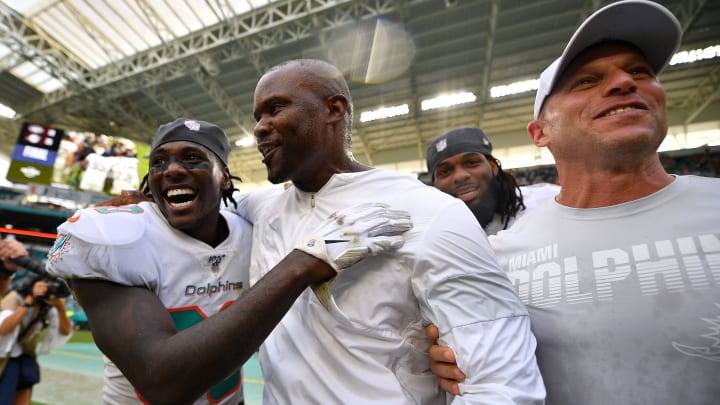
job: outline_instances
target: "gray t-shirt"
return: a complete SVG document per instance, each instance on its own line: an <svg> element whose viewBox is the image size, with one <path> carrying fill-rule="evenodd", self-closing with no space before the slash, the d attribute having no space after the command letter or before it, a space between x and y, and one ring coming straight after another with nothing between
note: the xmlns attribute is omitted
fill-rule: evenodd
<svg viewBox="0 0 720 405"><path fill-rule="evenodd" d="M511 229L489 238L500 263L508 272L531 316L532 327L538 342L537 357L548 393L548 404L695 404L717 404L720 399L720 238L720 179L683 175L661 190L645 198L611 207L588 209L574 209L549 201L520 218Z"/></svg>

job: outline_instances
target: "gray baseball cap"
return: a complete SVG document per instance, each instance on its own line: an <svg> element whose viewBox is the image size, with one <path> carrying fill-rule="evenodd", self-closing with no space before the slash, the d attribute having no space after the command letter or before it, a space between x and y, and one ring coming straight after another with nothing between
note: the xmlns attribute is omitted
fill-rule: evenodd
<svg viewBox="0 0 720 405"><path fill-rule="evenodd" d="M608 41L618 41L627 42L638 48L643 54L656 74L660 74L668 65L672 57L679 47L682 39L682 28L676 17L665 7L652 1L642 0L624 0L606 6L596 11L580 25L566 46L561 56L541 73L534 106L534 118L538 118L546 99L552 92L559 79L570 64L582 51L593 45Z"/></svg>

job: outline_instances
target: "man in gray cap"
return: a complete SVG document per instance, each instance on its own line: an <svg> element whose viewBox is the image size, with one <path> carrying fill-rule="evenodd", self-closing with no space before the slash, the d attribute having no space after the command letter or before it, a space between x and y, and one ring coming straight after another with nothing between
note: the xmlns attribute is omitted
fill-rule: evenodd
<svg viewBox="0 0 720 405"><path fill-rule="evenodd" d="M238 216L218 209L222 200L234 203L232 177L227 167L230 146L224 132L216 125L203 121L181 118L159 127L152 144L148 174L140 187L153 200L125 206L82 209L58 228L59 236L49 255L48 270L69 280L88 317L95 342L105 355L104 404L238 404L243 402L240 367L255 351L306 287L329 278L368 255L399 248L404 240L401 234L412 227L405 212L390 210L380 205L352 207L326 219L314 234L320 237L312 252L294 249L250 289L249 273L252 230L250 225ZM324 248L323 237L334 240L333 250Z"/></svg>
<svg viewBox="0 0 720 405"><path fill-rule="evenodd" d="M546 385L549 404L715 404L720 396L720 353L718 323L720 311L720 179L667 174L656 153L668 130L665 94L658 78L681 43L681 24L667 9L657 3L641 0L616 2L597 11L578 28L561 56L542 73L529 133L536 146L549 148L555 158L562 188L555 202L537 208L518 220L510 230L489 239L500 261L528 307L538 344L537 357ZM435 362L434 372L452 379L457 369ZM452 359L452 353L434 346L430 354L435 360ZM451 391L463 388L444 379L442 385Z"/></svg>
<svg viewBox="0 0 720 405"><path fill-rule="evenodd" d="M513 175L504 171L499 160L492 155L492 143L481 129L472 127L453 129L434 139L428 147L426 154L426 162L433 186L446 193L463 200L473 213L487 234L492 235L509 227L520 216L530 209L555 196L559 190L559 186L547 183L535 184L531 186L520 186Z"/></svg>

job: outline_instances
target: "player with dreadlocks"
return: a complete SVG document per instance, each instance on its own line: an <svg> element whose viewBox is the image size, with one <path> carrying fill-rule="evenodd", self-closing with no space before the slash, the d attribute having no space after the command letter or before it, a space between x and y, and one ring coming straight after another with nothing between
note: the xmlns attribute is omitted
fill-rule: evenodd
<svg viewBox="0 0 720 405"><path fill-rule="evenodd" d="M228 199L237 209L237 203L233 197L234 192L239 191L232 182L232 178L241 182L243 181L240 177L232 175L227 171L230 179L229 184L229 188L225 190L222 190L222 199L223 205L228 206ZM148 173L143 178L139 188L141 193L147 198L151 199L151 195L148 180ZM123 195L128 197L128 201L133 203L138 201L135 199L131 199L129 193L132 190L123 190ZM117 202L121 200L113 200L113 204L117 205L124 205ZM113 205L106 203L102 203L97 206L108 206Z"/></svg>
<svg viewBox="0 0 720 405"><path fill-rule="evenodd" d="M248 222L228 210L220 210L221 200L235 202L231 194L234 189L228 167L230 147L226 134L216 125L203 121L180 118L159 128L152 142L148 173L141 187L146 198L152 199L127 205L81 209L58 228L58 238L48 256L48 273L68 279L87 315L95 342L105 355L103 404L154 404L235 405L243 402L241 366L256 350L301 293L309 286L326 280L370 254L397 249L403 245L402 233L411 228L408 214L374 205L349 208L326 220L315 234L339 242L339 234L348 235L344 243L325 244L322 239L313 239L312 252L295 248L250 288L249 278L252 229Z"/></svg>
<svg viewBox="0 0 720 405"><path fill-rule="evenodd" d="M559 186L546 183L537 184L530 186L519 186L515 177L503 170L500 161L492 156L492 145L489 139L480 128L465 127L453 129L434 139L427 149L426 156L427 167L432 179L432 185L442 191L463 200L474 214L489 236L509 227L522 213L544 201L553 197L559 192Z"/></svg>

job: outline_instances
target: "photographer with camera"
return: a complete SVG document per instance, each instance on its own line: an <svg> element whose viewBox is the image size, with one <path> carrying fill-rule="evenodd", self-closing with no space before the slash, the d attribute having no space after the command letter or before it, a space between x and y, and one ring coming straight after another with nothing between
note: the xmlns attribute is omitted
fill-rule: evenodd
<svg viewBox="0 0 720 405"><path fill-rule="evenodd" d="M39 353L45 353L64 344L70 338L72 331L72 323L66 314L65 297L70 293L63 281L47 275L41 262L27 257L28 253L20 242L10 239L0 240L0 257L3 267L0 272L0 279L10 277L21 266L35 274L24 281L19 288L9 291L0 302L0 376L0 404L29 405L32 387L40 381L40 370L35 356ZM40 342L40 333L47 327L47 332Z"/></svg>

